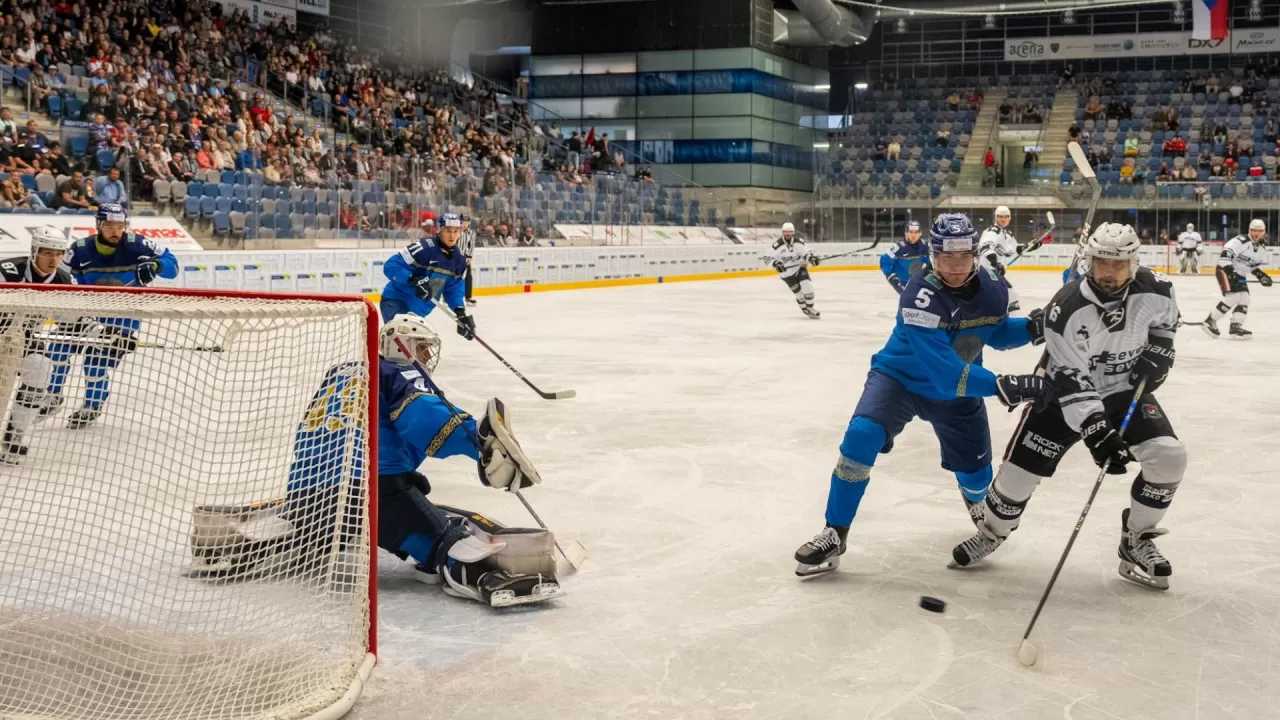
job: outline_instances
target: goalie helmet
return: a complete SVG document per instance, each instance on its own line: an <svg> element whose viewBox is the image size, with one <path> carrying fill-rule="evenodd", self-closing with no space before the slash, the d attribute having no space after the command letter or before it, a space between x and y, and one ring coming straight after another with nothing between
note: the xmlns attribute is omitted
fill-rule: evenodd
<svg viewBox="0 0 1280 720"><path fill-rule="evenodd" d="M69 242L64 231L54 227L45 225L34 229L31 234L31 252L33 259L41 250L53 250L65 254L69 247Z"/></svg>
<svg viewBox="0 0 1280 720"><path fill-rule="evenodd" d="M385 324L380 333L380 355L387 360L401 364L419 363L429 374L434 373L439 361L441 342L440 337L423 318L406 314L401 314Z"/></svg>

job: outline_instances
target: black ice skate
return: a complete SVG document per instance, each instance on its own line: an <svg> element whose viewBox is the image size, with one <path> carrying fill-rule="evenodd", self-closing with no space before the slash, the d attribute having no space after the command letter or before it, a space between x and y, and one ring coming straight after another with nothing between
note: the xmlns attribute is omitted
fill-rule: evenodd
<svg viewBox="0 0 1280 720"><path fill-rule="evenodd" d="M798 564L795 572L798 577L807 578L823 575L835 570L839 565L839 557L847 550L847 539L848 528L837 528L827 525L819 534L796 550L795 559Z"/></svg>
<svg viewBox="0 0 1280 720"><path fill-rule="evenodd" d="M68 421L67 426L70 429L81 429L87 427L95 422L101 414L100 408L93 408L85 407L72 414Z"/></svg>
<svg viewBox="0 0 1280 720"><path fill-rule="evenodd" d="M11 465L18 465L28 453L28 446L24 444L22 436L12 425L8 425L0 442L0 462Z"/></svg>
<svg viewBox="0 0 1280 720"><path fill-rule="evenodd" d="M59 411L63 405L65 401L64 397L59 393L53 393L47 396L39 413L39 418L43 419Z"/></svg>
<svg viewBox="0 0 1280 720"><path fill-rule="evenodd" d="M465 302L468 306L474 306L477 304L475 300L471 298L467 298L466 297Z"/></svg>
<svg viewBox="0 0 1280 720"><path fill-rule="evenodd" d="M820 319L821 316L819 312L811 306L802 306L801 308L803 313L807 316L812 319Z"/></svg>
<svg viewBox="0 0 1280 720"><path fill-rule="evenodd" d="M1231 340L1251 340L1253 333L1246 329L1241 325L1234 323L1230 325L1229 334Z"/></svg>
<svg viewBox="0 0 1280 720"><path fill-rule="evenodd" d="M1216 321L1210 316L1205 319L1201 326L1205 333L1214 338L1218 338L1221 334L1216 324Z"/></svg>
<svg viewBox="0 0 1280 720"><path fill-rule="evenodd" d="M541 574L516 574L493 568L488 562L468 563L450 561L447 567L442 566L436 570L444 579L443 591L451 596L479 601L495 608L542 602L565 596L555 579Z"/></svg>
<svg viewBox="0 0 1280 720"><path fill-rule="evenodd" d="M1118 554L1120 561L1118 571L1121 577L1148 588L1167 591L1172 573L1171 564L1159 551L1153 542L1154 538L1167 533L1165 529L1152 529L1136 532L1128 530L1129 508L1122 511L1122 537L1119 545Z"/></svg>
<svg viewBox="0 0 1280 720"><path fill-rule="evenodd" d="M955 569L966 568L975 565L993 552L1003 543L1004 539L992 537L981 531L959 544L953 549L951 562L948 567Z"/></svg>

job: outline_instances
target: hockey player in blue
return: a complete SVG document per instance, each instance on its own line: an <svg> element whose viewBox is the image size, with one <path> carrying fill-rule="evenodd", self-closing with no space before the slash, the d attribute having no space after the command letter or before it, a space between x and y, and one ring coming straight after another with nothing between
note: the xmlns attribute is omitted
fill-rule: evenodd
<svg viewBox="0 0 1280 720"><path fill-rule="evenodd" d="M929 232L932 271L912 278L901 295L896 325L885 347L873 356L865 387L840 445L840 456L831 477L824 530L796 551L797 575L807 577L833 571L846 547L847 535L869 481L877 455L891 451L894 439L916 416L931 423L941 446L942 467L954 473L966 505L972 508L983 499L992 479L990 434L983 397L996 396L1009 408L1026 401L1047 401L1051 390L1043 378L1033 375L996 375L982 366L983 348L1010 349L1043 341L1043 315L1037 309L1027 318L1008 317L1008 290L993 272L978 267L978 233L967 216L955 212L937 216Z"/></svg>
<svg viewBox="0 0 1280 720"><path fill-rule="evenodd" d="M458 244L464 230L461 216L454 214L444 214L437 238L425 237L391 257L384 265L384 273L389 281L382 293L380 309L384 323L405 312L425 317L435 309L434 300L441 299L457 318L457 332L467 340L474 339L475 321L466 311L465 294L465 279L467 268L467 258Z"/></svg>
<svg viewBox="0 0 1280 720"><path fill-rule="evenodd" d="M921 227L919 221L909 221L904 240L894 245L882 255L879 262L882 273L897 293L901 294L911 278L930 268L928 246L921 241Z"/></svg>
<svg viewBox="0 0 1280 720"><path fill-rule="evenodd" d="M512 434L505 409L500 400L492 399L481 422L464 412L452 410L411 363L431 372L439 358L440 339L423 319L403 314L382 327L378 379L378 500L377 545L401 558L414 558L416 579L429 584L444 583L445 593L500 607L546 601L563 595L555 579L555 565L546 531L502 527L477 514L438 507L429 500L430 483L417 469L427 458L466 457L476 461L481 483L500 489L527 488L541 480ZM285 500L247 506L198 508L193 537L193 574L222 577L260 572L259 564L284 562L305 568L323 567L337 526L341 535L338 547L349 545L361 530L359 509L348 510L341 516L351 521L334 522L339 509L359 504L364 472L343 462L351 447L363 447L364 362L349 362L329 370L297 429ZM257 535L247 542L227 530L228 515L243 525L253 524ZM207 534L199 518L215 516ZM271 527L275 536L263 540L260 527Z"/></svg>
<svg viewBox="0 0 1280 720"><path fill-rule="evenodd" d="M73 243L67 263L77 284L111 286L147 286L157 278L173 279L178 276L177 258L166 249L159 248L153 240L127 230L127 213L120 204L103 203L97 211L95 234ZM61 393L70 369L69 358L73 353L84 352L83 368L87 384L84 407L72 414L66 426L72 429L84 428L97 420L110 392L109 371L115 368L125 356L137 348L136 334L141 324L139 320L122 318L97 318L101 327L97 334L100 343L81 345L51 345L49 354L55 365L49 387L49 403L44 414L51 414L64 402Z"/></svg>

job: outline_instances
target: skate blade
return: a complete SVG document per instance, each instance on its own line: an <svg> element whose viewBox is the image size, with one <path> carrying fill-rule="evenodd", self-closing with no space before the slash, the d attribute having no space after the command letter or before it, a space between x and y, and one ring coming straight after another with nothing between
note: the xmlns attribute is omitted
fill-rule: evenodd
<svg viewBox="0 0 1280 720"><path fill-rule="evenodd" d="M1166 592L1169 588L1169 577L1156 577L1148 576L1137 568L1137 566L1126 561L1121 561L1118 570L1119 575L1123 578L1143 587Z"/></svg>
<svg viewBox="0 0 1280 720"><path fill-rule="evenodd" d="M840 561L838 556L823 563L816 565L809 565L798 562L795 572L796 576L802 579L809 579L828 574L834 571L839 567Z"/></svg>
<svg viewBox="0 0 1280 720"><path fill-rule="evenodd" d="M534 586L532 594L518 597L512 590L503 590L493 593L490 597L490 605L494 608L502 608L528 604L538 603L566 596L557 583L545 582Z"/></svg>
<svg viewBox="0 0 1280 720"><path fill-rule="evenodd" d="M1246 336L1242 337L1233 335L1228 338L1233 341L1237 341L1246 342L1252 340L1252 336Z"/></svg>
<svg viewBox="0 0 1280 720"><path fill-rule="evenodd" d="M1199 325L1204 332L1204 333L1210 337L1216 339L1219 335L1212 332L1207 325Z"/></svg>

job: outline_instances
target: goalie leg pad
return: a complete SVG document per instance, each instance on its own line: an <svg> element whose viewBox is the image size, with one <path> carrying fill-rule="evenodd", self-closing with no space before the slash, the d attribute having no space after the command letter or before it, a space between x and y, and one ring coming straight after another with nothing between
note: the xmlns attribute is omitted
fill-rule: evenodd
<svg viewBox="0 0 1280 720"><path fill-rule="evenodd" d="M501 546L488 560L499 568L514 574L538 574L551 579L556 578L556 563L554 553L554 537L549 531L538 528L518 528L508 527L481 514L446 506L439 506L450 518L456 518L464 522L473 537L488 546Z"/></svg>
<svg viewBox="0 0 1280 720"><path fill-rule="evenodd" d="M481 448L478 470L480 479L485 486L508 490L523 489L541 482L540 475L524 453L513 433L509 417L501 400L494 398L488 402L485 415L478 427L478 432Z"/></svg>
<svg viewBox="0 0 1280 720"><path fill-rule="evenodd" d="M281 550L294 545L291 541L296 533L295 525L281 515L286 503L282 498L262 503L236 506L199 506L193 511L190 545L194 560L186 566L186 573L197 576L230 579L241 579L255 576L292 561L292 557L282 557Z"/></svg>

